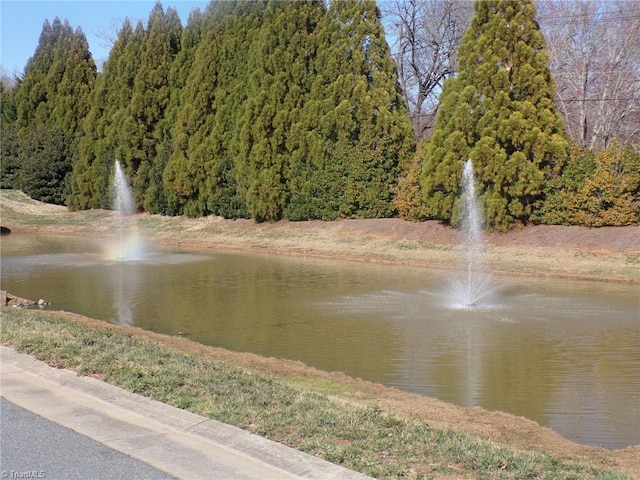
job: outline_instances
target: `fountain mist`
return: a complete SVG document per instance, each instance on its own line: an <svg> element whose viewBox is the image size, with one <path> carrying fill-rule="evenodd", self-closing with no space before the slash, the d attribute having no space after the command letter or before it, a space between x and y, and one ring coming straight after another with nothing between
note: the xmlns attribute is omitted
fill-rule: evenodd
<svg viewBox="0 0 640 480"><path fill-rule="evenodd" d="M468 307L476 306L492 292L491 277L484 273L482 264L484 252L482 217L476 194L472 160L468 159L464 164L462 175L463 196L462 223L466 253L464 271L458 278L453 281L451 295L453 301L456 305Z"/></svg>
<svg viewBox="0 0 640 480"><path fill-rule="evenodd" d="M117 159L115 163L114 184L114 208L116 212L116 228L118 232L118 239L117 244L111 246L109 253L109 257L119 260L135 260L140 259L143 255L142 245L135 229L133 219L136 209L133 194L120 163Z"/></svg>
<svg viewBox="0 0 640 480"><path fill-rule="evenodd" d="M114 185L115 201L114 206L118 215L118 222L126 222L127 218L131 216L135 213L135 205L132 192L128 184L126 177L119 161L116 160L115 165Z"/></svg>

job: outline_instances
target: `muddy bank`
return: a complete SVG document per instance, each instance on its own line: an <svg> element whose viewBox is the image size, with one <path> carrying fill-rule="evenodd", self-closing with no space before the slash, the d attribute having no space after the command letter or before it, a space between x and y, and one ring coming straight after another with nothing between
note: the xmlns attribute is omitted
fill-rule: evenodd
<svg viewBox="0 0 640 480"><path fill-rule="evenodd" d="M164 217L142 216L139 223L152 233L160 231L159 240L189 246L241 249L284 254L303 255L440 268L457 268L465 254L459 231L435 221L416 223L395 219L344 220L332 222L311 221L259 224L246 220L227 220L218 218L184 219L185 230L173 233L170 228L172 222ZM540 225L526 227L503 234L493 233L485 234L486 252L484 260L487 270L498 273L607 281L640 282L640 227L616 227L596 229Z"/></svg>
<svg viewBox="0 0 640 480"><path fill-rule="evenodd" d="M250 220L230 220L217 217L192 218L141 214L136 216L135 222L142 235L154 242L201 248L218 248L292 255L301 255L438 268L457 268L464 253L459 231L435 221L415 223L396 219L354 219L329 222L318 221L262 223L258 224ZM485 233L486 252L484 261L488 271L518 275L530 275L591 280L640 283L640 226L591 228L571 226L533 225L503 233ZM80 235L103 238L114 234L115 212L100 210L70 212L64 207L39 203L16 191L1 191L0 196L4 225L12 230L12 234Z"/></svg>

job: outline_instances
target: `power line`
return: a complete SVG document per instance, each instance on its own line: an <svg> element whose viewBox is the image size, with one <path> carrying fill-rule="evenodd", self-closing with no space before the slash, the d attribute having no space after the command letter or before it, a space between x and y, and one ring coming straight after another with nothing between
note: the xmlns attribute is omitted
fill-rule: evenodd
<svg viewBox="0 0 640 480"><path fill-rule="evenodd" d="M632 16L621 17L599 18L592 18L587 21L580 23L582 24L586 23L593 24L597 24L605 22L613 21L617 21L619 22L631 20L640 19L640 15L634 15ZM541 26L558 25L565 25L569 22L559 20L557 21L550 22L542 20L538 20Z"/></svg>
<svg viewBox="0 0 640 480"><path fill-rule="evenodd" d="M556 101L564 103L589 102L608 102L631 101L640 101L640 98L635 98L632 97L628 98L615 98L593 99L567 99L565 100L557 98ZM435 113L413 113L408 116L413 119L418 118L432 117L436 114Z"/></svg>
<svg viewBox="0 0 640 480"><path fill-rule="evenodd" d="M614 98L592 99L560 99L558 100L564 103L589 102L609 102L632 101L640 101L640 98L629 97L631 98Z"/></svg>
<svg viewBox="0 0 640 480"><path fill-rule="evenodd" d="M631 9L624 9L608 11L600 12L585 12L573 14L544 16L537 17L538 21L557 20L564 19L568 19L578 17L585 17L589 16L592 17L609 15L630 14L628 13L640 12L640 8L633 8Z"/></svg>
<svg viewBox="0 0 640 480"><path fill-rule="evenodd" d="M621 74L636 74L640 73L636 70L617 70L612 69L612 70L591 71L585 72L573 72L556 70L552 70L552 74L555 76L572 76L581 77L586 74L593 75L598 75Z"/></svg>

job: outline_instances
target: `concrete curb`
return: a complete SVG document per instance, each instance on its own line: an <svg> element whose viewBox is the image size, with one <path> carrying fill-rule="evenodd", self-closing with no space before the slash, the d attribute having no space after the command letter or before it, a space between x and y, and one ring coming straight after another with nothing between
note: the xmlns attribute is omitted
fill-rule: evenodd
<svg viewBox="0 0 640 480"><path fill-rule="evenodd" d="M51 367L40 361L5 346L0 346L1 395L9 401L38 415L91 438L115 450L128 455L177 478L190 479L283 479L362 480L368 477L234 427L132 393L93 378L78 376L75 372Z"/></svg>

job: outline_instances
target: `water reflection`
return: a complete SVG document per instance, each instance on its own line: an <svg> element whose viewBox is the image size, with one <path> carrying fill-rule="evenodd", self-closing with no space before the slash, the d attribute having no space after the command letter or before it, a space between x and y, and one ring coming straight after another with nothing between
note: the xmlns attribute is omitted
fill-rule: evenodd
<svg viewBox="0 0 640 480"><path fill-rule="evenodd" d="M525 416L550 427L573 440L613 448L640 443L640 327L637 286L503 277L491 301L480 308L456 308L448 306L445 293L452 274L411 268L258 255L156 251L143 262L107 262L99 255L99 246L87 241L2 238L2 287L24 297L46 298L55 307L118 323L131 324L159 332L184 335L199 342L269 356L295 359L324 370L336 371L466 406L476 405Z"/></svg>
<svg viewBox="0 0 640 480"><path fill-rule="evenodd" d="M503 284L492 304L476 309L446 307L436 285L432 290L410 293L384 292L340 299L329 306L342 315L392 319L397 330L404 333L402 353L394 361L394 371L406 373L399 378L387 379L387 383L409 391L431 396L469 407L479 405L490 409L507 411L533 419L575 440L613 448L640 442L640 326L637 307L637 288L577 282L571 285L558 281L503 279Z"/></svg>

